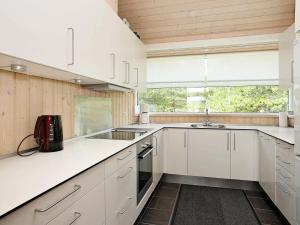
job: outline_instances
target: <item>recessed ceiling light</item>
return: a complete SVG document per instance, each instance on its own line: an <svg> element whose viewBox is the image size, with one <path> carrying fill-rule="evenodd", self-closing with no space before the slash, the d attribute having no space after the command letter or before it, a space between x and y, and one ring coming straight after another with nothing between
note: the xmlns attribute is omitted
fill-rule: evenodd
<svg viewBox="0 0 300 225"><path fill-rule="evenodd" d="M83 82L82 79L74 79L74 83L79 84L81 84Z"/></svg>
<svg viewBox="0 0 300 225"><path fill-rule="evenodd" d="M11 64L11 66L10 67L13 72L26 72L27 71L27 67L25 65L17 64Z"/></svg>

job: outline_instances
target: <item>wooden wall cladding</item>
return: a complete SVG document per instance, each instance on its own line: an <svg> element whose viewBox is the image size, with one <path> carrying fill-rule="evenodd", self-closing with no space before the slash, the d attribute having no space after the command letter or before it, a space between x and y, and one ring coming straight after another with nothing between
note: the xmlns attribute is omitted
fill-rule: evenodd
<svg viewBox="0 0 300 225"><path fill-rule="evenodd" d="M231 124L252 125L261 125L274 126L278 126L278 117L276 116L266 117L268 116L261 116L257 115L257 116L252 115L248 116L247 115L243 116L239 115L232 115L228 116L224 115L217 115L219 116L211 115L213 116L209 116L209 120L215 122L227 124ZM151 115L150 118L151 123L197 123L202 121L206 119L206 117L202 115L169 115L165 114L167 115ZM290 127L294 127L294 120L293 118L289 118L288 122Z"/></svg>
<svg viewBox="0 0 300 225"><path fill-rule="evenodd" d="M117 14L118 12L118 0L106 0L106 1L112 8Z"/></svg>
<svg viewBox="0 0 300 225"><path fill-rule="evenodd" d="M53 80L0 70L0 155L10 154L16 151L17 146L23 137L33 132L37 116L44 114L57 114L62 115L63 128L64 132L64 138L68 139L73 137L74 124L73 121L73 102L74 96L87 96L111 98L112 102L113 126L116 127L128 124L133 122L134 108L134 94L122 92L97 92L86 89L78 85L61 81ZM34 144L32 139L24 144L22 149L30 147Z"/></svg>

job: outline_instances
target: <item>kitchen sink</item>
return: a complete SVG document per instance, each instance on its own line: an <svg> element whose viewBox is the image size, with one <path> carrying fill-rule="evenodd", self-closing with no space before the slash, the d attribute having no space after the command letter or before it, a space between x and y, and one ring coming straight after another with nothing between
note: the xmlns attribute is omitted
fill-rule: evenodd
<svg viewBox="0 0 300 225"><path fill-rule="evenodd" d="M195 124L191 124L190 126L194 128L209 128L218 129L225 128L225 125L223 124L214 123L205 121L206 122L203 122Z"/></svg>

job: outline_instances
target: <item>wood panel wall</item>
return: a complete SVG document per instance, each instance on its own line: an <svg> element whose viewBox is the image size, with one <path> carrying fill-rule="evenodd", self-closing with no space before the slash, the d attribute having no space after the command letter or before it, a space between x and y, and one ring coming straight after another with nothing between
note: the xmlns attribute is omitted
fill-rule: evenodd
<svg viewBox="0 0 300 225"><path fill-rule="evenodd" d="M106 0L106 1L112 8L117 14L118 12L118 0Z"/></svg>
<svg viewBox="0 0 300 225"><path fill-rule="evenodd" d="M10 154L16 151L17 146L23 137L33 132L37 116L43 114L57 114L62 115L63 128L64 132L64 139L72 138L74 133L73 112L73 102L74 96L88 96L110 98L112 99L112 108L113 126L116 127L128 124L133 122L134 108L134 94L121 92L97 92L86 89L78 85L61 81L53 80L0 70L0 155ZM24 149L33 146L33 140L24 143Z"/></svg>
<svg viewBox="0 0 300 225"><path fill-rule="evenodd" d="M209 116L209 120L215 122L227 124L231 124L254 125L261 125L274 126L278 126L278 117L276 116L270 116L248 115L229 115L227 116L223 114L221 115L213 115ZM169 114L164 115L160 114L161 115L151 115L150 118L150 122L153 123L197 123L202 121L206 119L207 118L203 115L167 115ZM294 120L293 118L289 118L288 122L290 127L294 127Z"/></svg>

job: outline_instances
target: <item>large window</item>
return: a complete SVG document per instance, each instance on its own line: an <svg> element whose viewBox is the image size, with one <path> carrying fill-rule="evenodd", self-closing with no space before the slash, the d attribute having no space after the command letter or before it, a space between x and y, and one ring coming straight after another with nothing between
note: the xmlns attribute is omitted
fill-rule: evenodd
<svg viewBox="0 0 300 225"><path fill-rule="evenodd" d="M151 112L204 112L206 106L210 112L255 112L271 113L283 111L286 111L288 107L288 92L281 90L278 86L268 85L270 86L263 85L265 86L251 86L213 87L191 88L158 88L148 89L147 91L139 93L139 102L149 104Z"/></svg>

